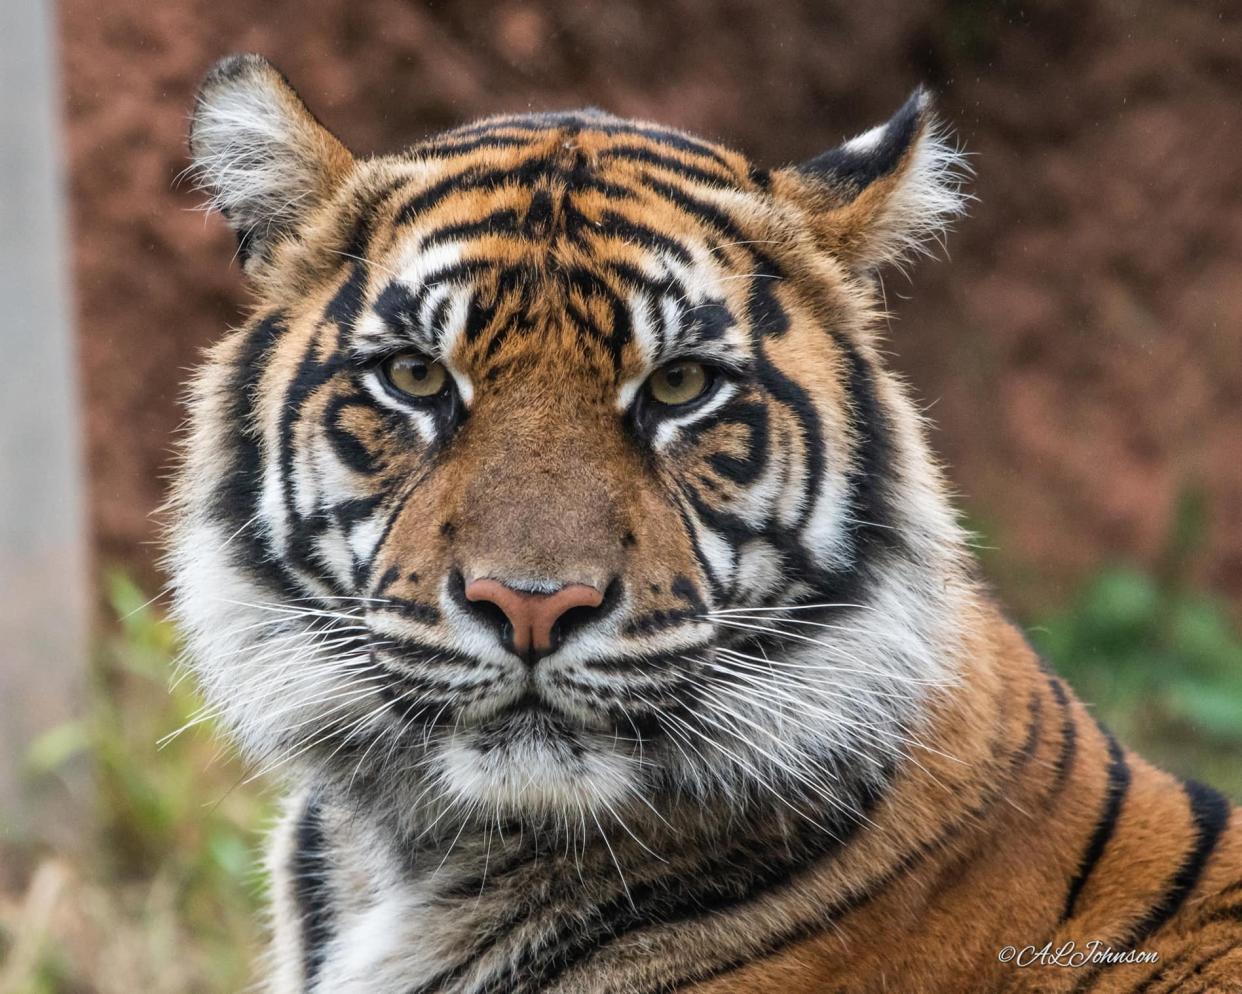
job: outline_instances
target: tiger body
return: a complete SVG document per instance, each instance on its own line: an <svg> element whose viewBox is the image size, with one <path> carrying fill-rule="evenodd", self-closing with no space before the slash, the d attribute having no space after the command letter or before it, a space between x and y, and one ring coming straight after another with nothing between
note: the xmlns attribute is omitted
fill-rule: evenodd
<svg viewBox="0 0 1242 994"><path fill-rule="evenodd" d="M459 841L454 855L430 847L411 874L409 852L390 845L350 808L297 801L274 850L274 872L285 885L280 990L303 990L306 907L332 907L320 989L338 991L537 991L542 992L685 991L703 994L858 992L1029 992L1234 991L1241 985L1242 833L1228 826L1228 806L1210 790L1180 782L1118 747L1056 677L1043 671L1003 617L991 615L972 647L977 691L947 703L930 730L918 765L896 778L865 824L839 830L840 840L809 839L796 823L722 830L710 846L681 854L651 826L630 826L664 863L623 833L610 840L626 875L628 898L608 853L541 849L517 837ZM328 873L295 875L296 832L310 823L324 826ZM1074 965L1074 958L1107 951L1157 953L1152 962ZM1025 966L999 961L1006 947L1025 952ZM755 846L765 854L759 865L734 861Z"/></svg>
<svg viewBox="0 0 1242 994"><path fill-rule="evenodd" d="M959 165L919 93L888 123L798 168L762 171L736 153L670 130L592 112L493 119L440 136L397 156L355 161L261 58L226 60L203 84L190 143L200 177L236 230L259 299L251 322L215 347L191 389L191 424L175 494L170 562L193 665L207 696L249 754L289 774L291 802L271 850L275 918L271 991L390 994L541 992L1211 991L1242 988L1242 828L1220 794L1166 775L1120 747L1038 660L978 580L914 403L878 355L876 269L907 255L960 210ZM1005 962L1004 950L1092 944L1158 954L1153 962Z"/></svg>

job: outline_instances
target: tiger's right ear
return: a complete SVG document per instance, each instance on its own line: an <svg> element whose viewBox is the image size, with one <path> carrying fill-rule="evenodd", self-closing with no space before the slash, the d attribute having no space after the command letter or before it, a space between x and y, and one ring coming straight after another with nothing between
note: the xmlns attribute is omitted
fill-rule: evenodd
<svg viewBox="0 0 1242 994"><path fill-rule="evenodd" d="M866 273L925 250L926 243L939 240L972 198L961 189L970 172L966 158L936 121L929 92L919 87L890 120L798 166L773 172L773 194L801 207L821 245L848 267Z"/></svg>
<svg viewBox="0 0 1242 994"><path fill-rule="evenodd" d="M211 198L209 206L222 212L238 236L240 256L247 271L251 273L276 242L295 227L336 190L353 167L353 155L311 113L282 74L262 55L245 54L226 57L213 67L198 90L189 135L192 175Z"/></svg>

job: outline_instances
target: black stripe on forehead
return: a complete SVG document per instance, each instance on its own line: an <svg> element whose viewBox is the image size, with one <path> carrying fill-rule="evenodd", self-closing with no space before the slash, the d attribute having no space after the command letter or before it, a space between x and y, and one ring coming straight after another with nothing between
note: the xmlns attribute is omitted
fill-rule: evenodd
<svg viewBox="0 0 1242 994"><path fill-rule="evenodd" d="M628 305L604 265L598 271L584 267L550 267L547 272L525 265L498 268L473 295L466 321L466 339L474 343L486 339L488 355L495 354L510 336L548 328L547 322L538 316L546 311L549 300L555 300L564 320L577 330L581 337L603 347L616 370L620 370L623 350L632 338L632 322Z"/></svg>
<svg viewBox="0 0 1242 994"><path fill-rule="evenodd" d="M632 199L637 191L601 175L601 165L617 160L655 167L697 185L717 187L732 185L745 190L755 186L749 169L743 176L713 148L681 134L606 119L609 123L598 125L573 118L558 118L550 121L525 119L507 120L456 132L412 149L412 154L426 158L441 158L465 154L472 150L529 148L532 157L513 164L472 163L440 178L410 199L399 214L397 224L410 223L456 193L514 186L538 187L556 182L575 192L595 191L613 199ZM638 144L619 144L589 153L568 140L584 129L608 135L626 134L648 139L655 144L651 148ZM670 188L646 174L641 186L667 196ZM525 141L500 132L523 131L531 136ZM699 157L700 164L683 161L677 154ZM466 143L453 140L463 135L479 135ZM731 223L721 230L733 231ZM553 138L563 139L554 146Z"/></svg>
<svg viewBox="0 0 1242 994"><path fill-rule="evenodd" d="M736 178L732 171L706 170L689 164L681 160L646 147L635 145L616 146L602 150L599 156L603 159L616 159L640 163L657 167L680 174L707 186L722 186L736 183Z"/></svg>
<svg viewBox="0 0 1242 994"><path fill-rule="evenodd" d="M436 228L421 237L418 247L424 250L447 242L484 237L491 235L517 235L524 230L521 217L513 207L505 207L492 212L483 217L446 225ZM531 208L527 213L526 228L530 226L529 218L536 212L535 200L540 196L541 191L532 196Z"/></svg>
<svg viewBox="0 0 1242 994"><path fill-rule="evenodd" d="M438 342L449 330L445 326L449 307L458 295L463 281L455 281L453 286L447 289L429 314L424 314L431 292L443 288L443 282L428 282L416 288L401 280L391 280L382 290L371 307L391 337L391 341L356 342L357 346L372 347L410 345L431 352L435 350Z"/></svg>
<svg viewBox="0 0 1242 994"><path fill-rule="evenodd" d="M631 244L636 244L650 251L666 253L681 264L688 266L693 263L693 255L689 247L672 234L660 231L644 222L634 220L614 210L606 210L599 219L589 228L579 232L581 240L588 236L601 237L613 237Z"/></svg>
<svg viewBox="0 0 1242 994"><path fill-rule="evenodd" d="M745 354L733 356L725 337L738 323L722 298L707 298L695 304L686 304L689 290L677 280L670 278L655 287L645 285L642 304L656 340L654 353L657 362L667 361L682 354L696 355L700 358L714 357L741 363Z"/></svg>
<svg viewBox="0 0 1242 994"><path fill-rule="evenodd" d="M478 219L454 220L419 235L420 249L458 242L469 256L424 276L418 288L391 284L378 297L375 310L393 333L425 337L430 345L448 330L441 325L447 312L443 300L435 315L440 323L428 320L425 303L438 284L477 281L481 285L471 304L466 328L468 340L488 339L488 353L497 350L518 325L541 326L543 322L519 319L535 302L507 295L544 295L553 292L563 301L564 314L585 336L604 346L617 366L633 332L629 301L635 293L682 302L673 328L670 308L658 305L650 310L659 346L719 346L736 321L720 298L685 307L690 289L670 274L660 279L631 263L601 259L598 264L567 265L560 254L546 249L556 241L606 256L598 239L610 239L651 252L654 272L672 266L693 267L696 253L684 238L648 222L642 212L631 218L620 206L654 195L668 201L671 207L710 227L709 245L720 235L747 244L746 234L727 212L693 196L690 190L648 175L626 178L631 185L601 179L583 150L570 146L550 151L532 137L531 146L538 154L511 169L468 166L436 181L407 201L398 214L398 224L413 222L461 194L509 190L515 199ZM538 261L515 264L490 260L470 240L496 234L513 240L512 249L523 254L521 240L528 239ZM683 164L674 158L632 143L600 150L600 158L627 159L672 170ZM492 129L547 130L550 122L544 117L501 121L453 134L478 135ZM713 160L709 169L690 167L688 179L719 186L726 178ZM613 203L586 217L579 206L577 195L587 190ZM738 253L743 265L754 264L755 252L743 246ZM503 310L508 323L497 328L495 318ZM529 202L521 206L522 187L529 187ZM716 250L715 257L727 267L731 260ZM627 126L626 133L642 133Z"/></svg>
<svg viewBox="0 0 1242 994"><path fill-rule="evenodd" d="M622 119L594 109L570 112L552 112L496 118L453 129L412 149L417 154L443 147L452 148L456 139L480 138L506 143L514 141L516 136L522 134L530 135L532 144L540 134L559 131L570 134L586 131L612 136L623 135L643 139L679 152L708 159L736 178L734 166L719 149L709 143L672 129Z"/></svg>
<svg viewBox="0 0 1242 994"><path fill-rule="evenodd" d="M657 282L628 264L601 263L598 268L549 266L545 271L526 265L498 267L476 259L440 270L415 289L401 280L390 281L378 296L372 308L398 344L404 342L432 352L451 330L446 325L448 310L462 287L473 283L464 329L467 341L488 340L488 354L496 352L511 334L523 334L548 325L537 316L554 297L562 313L585 337L603 346L619 370L623 351L633 338L632 303L642 308L655 337L655 357L663 362L679 353L708 347L718 354L728 332L738 324L722 298L710 298L687 306L688 288L670 275ZM429 314L425 312L430 293L450 281L458 289L444 294ZM602 306L608 318L601 321L597 308ZM506 323L498 326L495 320L503 312Z"/></svg>
<svg viewBox="0 0 1242 994"><path fill-rule="evenodd" d="M622 185L605 180L588 167L580 153L568 161L563 157L536 156L512 167L484 167L471 165L443 177L415 195L403 206L396 219L396 225L411 224L453 196L469 192L498 190L505 187L534 189L555 184L576 192L597 192L611 199L624 200L635 196L636 191Z"/></svg>
<svg viewBox="0 0 1242 994"><path fill-rule="evenodd" d="M694 305L687 311L685 329L679 341L684 345L703 345L720 342L731 328L735 327L737 322L723 301L718 298L711 298Z"/></svg>

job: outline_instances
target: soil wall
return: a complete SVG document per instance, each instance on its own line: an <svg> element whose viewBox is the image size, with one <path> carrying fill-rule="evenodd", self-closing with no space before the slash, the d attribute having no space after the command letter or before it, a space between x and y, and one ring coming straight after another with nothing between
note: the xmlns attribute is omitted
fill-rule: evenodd
<svg viewBox="0 0 1242 994"><path fill-rule="evenodd" d="M236 50L261 50L281 66L316 110L356 151L385 150L472 116L504 110L592 105L660 120L736 144L766 164L798 161L887 116L920 80L940 91L943 112L975 157L977 205L948 243L952 260L921 263L911 280L888 274L892 348L939 427L935 438L972 517L994 547L990 568L1010 598L1026 609L1046 604L1098 560L1159 558L1180 493L1203 494L1210 521L1197 576L1242 604L1242 11L1237 4L1081 0L1019 5L968 0L777 2L773 0L616 0L412 3L407 0L62 0L60 7L77 294L92 492L91 517L101 563L124 561L153 582L156 525L171 437L181 417L177 390L199 349L241 318L245 295L224 225L195 211L197 197L179 186L188 106L197 81L213 59Z"/></svg>

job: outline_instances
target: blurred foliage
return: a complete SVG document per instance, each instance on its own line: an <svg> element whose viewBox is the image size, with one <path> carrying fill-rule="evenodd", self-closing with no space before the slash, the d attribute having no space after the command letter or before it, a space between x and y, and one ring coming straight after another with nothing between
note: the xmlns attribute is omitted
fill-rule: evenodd
<svg viewBox="0 0 1242 994"><path fill-rule="evenodd" d="M1200 492L1190 489L1181 498L1163 555L1152 573L1117 566L1096 574L1067 606L1029 633L1038 650L1067 678L1082 699L1095 706L1098 717L1125 742L1152 761L1177 774L1210 782L1242 802L1242 640L1224 601L1195 589L1188 577L1207 530L1207 512Z"/></svg>
<svg viewBox="0 0 1242 994"><path fill-rule="evenodd" d="M1213 598L1166 584L1160 578L1131 569L1115 568L1099 573L1064 611L1030 632L1035 645L1118 737L1152 761L1176 773L1211 782L1242 801L1242 639L1231 624L1224 604Z"/></svg>
<svg viewBox="0 0 1242 994"><path fill-rule="evenodd" d="M118 994L141 990L163 994L235 992L249 985L258 940L263 878L256 858L270 806L236 760L226 754L207 722L157 746L165 737L195 719L200 702L188 680L168 686L178 648L173 627L128 578L115 573L106 578L107 595L118 622L100 642L94 663L89 709L80 721L53 730L34 744L26 760L32 777L54 777L58 768L83 750L89 753L98 785L97 833L84 857L74 860L58 914L22 992L26 994Z"/></svg>

